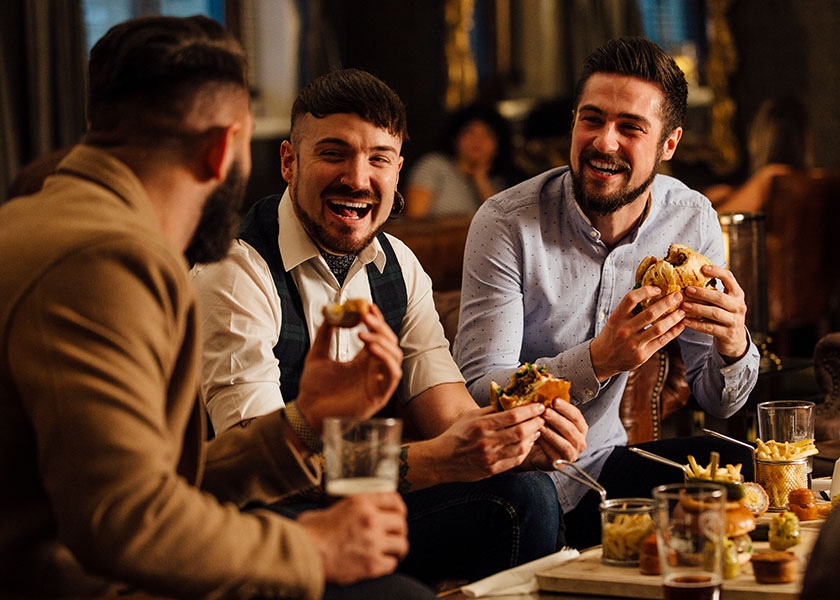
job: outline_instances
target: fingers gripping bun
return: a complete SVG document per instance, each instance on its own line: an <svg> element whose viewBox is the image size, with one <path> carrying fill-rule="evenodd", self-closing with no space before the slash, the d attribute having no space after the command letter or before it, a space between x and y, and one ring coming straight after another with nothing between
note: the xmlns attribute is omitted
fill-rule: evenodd
<svg viewBox="0 0 840 600"><path fill-rule="evenodd" d="M636 272L636 280L637 286L654 286L659 287L661 292L658 296L643 300L640 304L641 308L645 308L671 293L681 291L688 286L704 287L714 280L704 275L701 271L702 266L712 264L705 256L692 250L688 247L680 244L671 244L667 255L664 260L647 257L642 260Z"/></svg>
<svg viewBox="0 0 840 600"><path fill-rule="evenodd" d="M326 321L334 326L352 328L361 322L363 316L369 312L370 308L370 304L365 299L350 299L341 304L333 304L323 307L322 312Z"/></svg>
<svg viewBox="0 0 840 600"><path fill-rule="evenodd" d="M566 401L570 400L569 392L570 382L553 377L544 366L537 366L530 363L526 363L512 375L508 386L503 388L494 381L490 384L491 391L490 395L491 405L499 411L505 410L532 403L540 403L550 407L556 397Z"/></svg>

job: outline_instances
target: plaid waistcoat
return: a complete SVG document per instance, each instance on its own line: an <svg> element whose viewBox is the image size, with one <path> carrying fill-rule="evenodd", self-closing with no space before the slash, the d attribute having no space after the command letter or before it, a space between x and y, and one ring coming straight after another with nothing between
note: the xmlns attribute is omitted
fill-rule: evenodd
<svg viewBox="0 0 840 600"><path fill-rule="evenodd" d="M310 346L310 341L300 294L290 272L284 268L278 244L279 226L277 212L282 195L275 194L257 201L248 212L241 225L238 237L253 247L267 263L281 302L282 320L279 338L273 350L279 362L281 391L287 400L296 399L304 361ZM380 309L386 321L398 337L407 306L407 292L401 268L391 245L384 233L379 233L377 238L386 256L386 265L381 273L371 261L366 268L373 301Z"/></svg>

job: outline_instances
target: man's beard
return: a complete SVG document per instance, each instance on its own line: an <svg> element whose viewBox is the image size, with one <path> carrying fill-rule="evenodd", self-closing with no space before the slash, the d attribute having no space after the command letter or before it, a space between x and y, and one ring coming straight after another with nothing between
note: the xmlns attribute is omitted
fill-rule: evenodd
<svg viewBox="0 0 840 600"><path fill-rule="evenodd" d="M357 254L367 247L381 230L384 224L372 230L367 237L357 243L352 237L353 229L349 226L342 226L337 234L331 233L327 228L311 219L298 203L296 186L290 186L289 191L295 213L308 234L320 247L328 252L340 255ZM373 200L375 204L381 204L381 197L372 190L360 190L354 191L347 186L341 185L327 187L321 195L338 195L357 200L368 199Z"/></svg>
<svg viewBox="0 0 840 600"><path fill-rule="evenodd" d="M239 223L239 211L244 197L248 178L244 173L239 162L234 161L225 180L209 195L203 208L199 223L185 254L190 264L215 262L224 258L237 231Z"/></svg>
<svg viewBox="0 0 840 600"><path fill-rule="evenodd" d="M615 212L622 207L631 203L647 190L655 178L662 160L663 149L660 145L657 151L655 162L650 173L643 183L633 189L627 189L629 182L623 188L612 194L606 195L599 195L587 193L585 188L582 174L577 172L570 166L574 193L577 203L585 213L590 212L604 216ZM581 152L579 163L582 169L585 163L590 160L598 160L607 162L629 169L629 164L613 155L607 155L590 148Z"/></svg>

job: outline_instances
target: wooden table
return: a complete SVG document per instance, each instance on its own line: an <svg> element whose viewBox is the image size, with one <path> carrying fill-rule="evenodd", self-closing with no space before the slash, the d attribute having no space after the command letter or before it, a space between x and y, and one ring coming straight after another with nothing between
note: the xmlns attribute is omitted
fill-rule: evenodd
<svg viewBox="0 0 840 600"><path fill-rule="evenodd" d="M659 599L663 597L660 576L642 575L636 567L618 567L602 564L600 546L583 552L579 558L548 571L536 573L542 591L568 594L567 598L640 598ZM801 578L823 519L802 523L802 541L790 550L799 558L800 574L797 582L786 584L760 584L756 582L750 565L745 566L738 577L724 581L723 588L726 600L797 600L801 589ZM770 550L767 542L754 542L755 552ZM759 518L759 522L769 521L770 515ZM563 598L563 596L544 596L548 598Z"/></svg>

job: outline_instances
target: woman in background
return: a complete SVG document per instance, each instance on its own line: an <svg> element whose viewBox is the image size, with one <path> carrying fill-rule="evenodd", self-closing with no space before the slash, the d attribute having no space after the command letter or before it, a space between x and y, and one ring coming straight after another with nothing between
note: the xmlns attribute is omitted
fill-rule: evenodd
<svg viewBox="0 0 840 600"><path fill-rule="evenodd" d="M485 199L519 181L511 165L511 136L509 123L495 109L485 104L475 103L462 109L452 116L443 144L443 151L430 153L421 157L411 171L405 193L407 216L415 218L461 215L472 215Z"/></svg>
<svg viewBox="0 0 840 600"><path fill-rule="evenodd" d="M799 100L793 97L781 99L767 99L761 105L750 127L748 139L748 151L750 159L750 178L738 188L726 185L713 186L705 191L718 213L751 212L761 211L769 194L773 179L777 176L799 171L808 171L813 165L813 160L810 121L806 109Z"/></svg>

